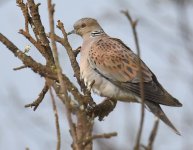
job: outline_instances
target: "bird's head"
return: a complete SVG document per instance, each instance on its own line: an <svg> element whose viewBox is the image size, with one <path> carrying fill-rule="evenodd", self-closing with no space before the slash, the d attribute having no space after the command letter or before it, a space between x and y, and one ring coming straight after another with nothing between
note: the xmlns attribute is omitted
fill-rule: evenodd
<svg viewBox="0 0 193 150"><path fill-rule="evenodd" d="M83 37L87 35L90 35L94 34L92 35L99 33L97 34L103 33L103 30L96 20L91 18L83 18L75 22L74 27L73 25L74 29L73 31L72 29L72 31L68 33L68 35L71 34L75 33L76 34L81 35L79 36Z"/></svg>

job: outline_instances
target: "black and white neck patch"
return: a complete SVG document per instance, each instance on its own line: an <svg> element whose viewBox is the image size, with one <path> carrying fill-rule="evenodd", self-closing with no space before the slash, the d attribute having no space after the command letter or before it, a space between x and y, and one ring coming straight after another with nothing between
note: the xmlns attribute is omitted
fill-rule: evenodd
<svg viewBox="0 0 193 150"><path fill-rule="evenodd" d="M91 32L91 37L95 37L100 35L104 33L104 31L102 30L97 30L99 31L95 31Z"/></svg>

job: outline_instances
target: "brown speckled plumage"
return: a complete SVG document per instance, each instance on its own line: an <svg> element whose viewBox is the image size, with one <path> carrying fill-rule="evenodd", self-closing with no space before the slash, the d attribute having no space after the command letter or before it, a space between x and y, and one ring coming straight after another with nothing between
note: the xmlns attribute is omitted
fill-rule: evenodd
<svg viewBox="0 0 193 150"><path fill-rule="evenodd" d="M79 35L83 38L83 43L81 49L80 69L81 77L84 81L87 87L92 90L96 93L102 96L116 99L121 101L130 102L141 102L140 95L140 80L138 72L138 56L132 52L130 48L125 45L121 40L108 36L103 30L96 20L91 18L82 18L75 23L74 26L75 33ZM144 88L145 104L147 108L169 126L178 134L180 134L170 121L162 110L160 104L179 107L183 105L180 102L169 94L161 85L158 81L156 77L146 65L143 61L141 61L143 78L144 78ZM95 81L94 84L90 85Z"/></svg>

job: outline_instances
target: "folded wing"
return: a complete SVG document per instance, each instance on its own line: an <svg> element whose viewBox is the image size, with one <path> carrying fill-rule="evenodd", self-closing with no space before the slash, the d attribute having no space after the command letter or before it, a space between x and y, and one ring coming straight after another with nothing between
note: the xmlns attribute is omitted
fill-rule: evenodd
<svg viewBox="0 0 193 150"><path fill-rule="evenodd" d="M132 52L129 47L126 46L121 40L113 38L108 37L104 37L94 43L91 48L89 52L89 61L92 67L105 78L107 79L122 89L128 91L132 92L138 96L140 97L140 81L138 67L138 59L137 55ZM141 61L142 73L144 81L144 92L145 100L154 102L158 104L160 104L172 106L181 106L181 103L170 95L160 84L157 80L155 76L151 71L145 64L143 61Z"/></svg>

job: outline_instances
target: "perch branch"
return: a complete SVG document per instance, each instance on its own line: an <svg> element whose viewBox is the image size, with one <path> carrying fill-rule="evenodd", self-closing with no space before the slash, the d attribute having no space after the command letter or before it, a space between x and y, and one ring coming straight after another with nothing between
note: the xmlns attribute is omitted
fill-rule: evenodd
<svg viewBox="0 0 193 150"><path fill-rule="evenodd" d="M50 36L52 49L51 49L49 41L46 36L44 28L42 24L38 10L39 4L35 4L33 0L28 0L25 5L22 0L17 0L18 4L21 8L22 11L25 18L25 31L20 29L20 33L24 35L38 50L44 57L47 62L45 66L37 62L31 57L26 55L26 53L20 50L10 41L4 36L0 32L0 41L17 57L22 61L25 66L31 68L34 72L39 74L44 77L46 81L51 79L52 85L59 96L65 104L67 112L67 116L73 140L73 146L76 150L80 150L83 146L80 142L81 140L85 141L86 137L92 137L89 141L84 148L88 150L92 149L92 140L96 138L108 137L107 135L99 136L92 136L93 122L94 118L92 117L94 116L88 117L84 108L78 110L76 115L77 117L77 122L76 127L71 118L71 113L68 95L68 92L71 92L75 99L79 102L84 101L84 104L95 104L91 96L90 92L83 83L80 79L80 73L78 64L76 60L76 56L78 52L74 52L71 47L68 41L66 31L60 21L58 26L62 25L61 26L61 30L63 34L62 42L64 40L63 46L67 49L67 52L70 58L73 69L78 82L83 90L84 95L80 94L78 90L65 74L63 74L59 63L54 30L54 21L53 17L54 9L54 5L51 4L51 0L48 0L48 6L50 26ZM97 113L98 113L99 119L105 116L114 109L116 102L106 101L103 103L98 105L98 112L95 109L95 117ZM34 107L34 111L39 106L45 95L51 85L46 83L43 89L39 95L38 99L32 103L27 105L27 107ZM28 23L32 26L36 39L31 36L28 27ZM107 113L103 113L100 108L103 110L109 112ZM80 148L76 145L82 145ZM109 109L108 105L111 105Z"/></svg>
<svg viewBox="0 0 193 150"><path fill-rule="evenodd" d="M89 104L91 106L95 106L95 103L92 98L91 95L90 91L88 90L84 84L80 79L80 69L77 61L76 60L76 56L79 51L80 51L80 47L75 51L73 51L71 46L70 45L68 41L67 34L65 30L62 22L60 21L58 21L58 23L57 27L61 30L63 34L63 38L60 37L55 34L54 33L54 37L55 41L59 42L60 44L64 46L67 51L67 53L70 59L71 65L73 69L74 73L74 75L76 78L81 88L82 89L85 96L86 97L82 100L78 102L81 104L82 104L82 102L85 104ZM47 36L50 37L50 35Z"/></svg>
<svg viewBox="0 0 193 150"><path fill-rule="evenodd" d="M107 97L104 101L94 107L91 107L91 109L88 109L88 113L89 111L88 115L90 115L94 114L95 117L99 117L99 121L102 121L104 117L109 115L109 113L113 111L117 103L117 100L112 99L108 98Z"/></svg>

